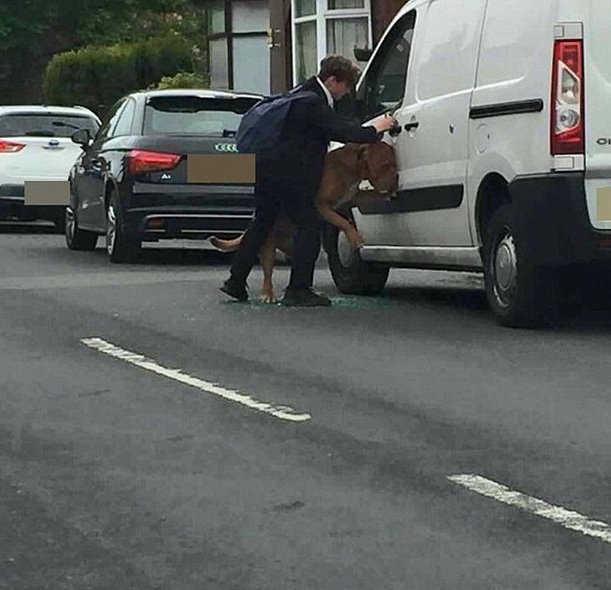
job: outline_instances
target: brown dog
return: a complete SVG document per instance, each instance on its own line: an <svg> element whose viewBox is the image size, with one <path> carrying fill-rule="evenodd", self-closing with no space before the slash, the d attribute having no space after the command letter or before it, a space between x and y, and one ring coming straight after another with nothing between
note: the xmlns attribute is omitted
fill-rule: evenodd
<svg viewBox="0 0 611 590"><path fill-rule="evenodd" d="M371 144L347 144L326 154L320 188L316 200L317 209L325 220L342 230L355 250L363 246L363 241L358 231L350 221L336 211L340 206L360 203L367 200L378 198L386 198L397 189L397 168L394 148L382 142ZM270 303L275 302L272 278L276 248L290 258L292 254L293 239L295 228L286 215L281 213L260 252L260 259L264 274L263 287L263 301ZM233 240L225 240L215 237L210 240L215 247L223 251L236 251L241 241L241 236ZM365 180L369 182L375 190L359 191L359 184Z"/></svg>

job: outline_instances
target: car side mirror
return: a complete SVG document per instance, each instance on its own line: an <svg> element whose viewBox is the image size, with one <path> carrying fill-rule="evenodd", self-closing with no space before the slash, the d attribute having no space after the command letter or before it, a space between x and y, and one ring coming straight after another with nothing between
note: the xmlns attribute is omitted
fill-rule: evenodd
<svg viewBox="0 0 611 590"><path fill-rule="evenodd" d="M76 131L71 135L71 140L75 143L80 145L83 149L89 146L93 139L89 129L84 128Z"/></svg>

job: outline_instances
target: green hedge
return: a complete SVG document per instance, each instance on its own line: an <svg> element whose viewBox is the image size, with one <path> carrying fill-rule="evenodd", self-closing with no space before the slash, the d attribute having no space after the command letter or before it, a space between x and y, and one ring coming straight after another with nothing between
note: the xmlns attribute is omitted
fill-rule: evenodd
<svg viewBox="0 0 611 590"><path fill-rule="evenodd" d="M181 72L172 76L164 76L155 88L160 89L173 89L192 88L196 89L201 88L209 88L209 81L207 77L191 72Z"/></svg>
<svg viewBox="0 0 611 590"><path fill-rule="evenodd" d="M109 106L125 94L157 84L165 76L171 76L184 71L190 72L193 68L192 51L188 42L179 36L170 36L133 43L99 47L92 46L55 55L47 67L43 83L43 88L46 104L69 105L80 104L97 111L101 106Z"/></svg>

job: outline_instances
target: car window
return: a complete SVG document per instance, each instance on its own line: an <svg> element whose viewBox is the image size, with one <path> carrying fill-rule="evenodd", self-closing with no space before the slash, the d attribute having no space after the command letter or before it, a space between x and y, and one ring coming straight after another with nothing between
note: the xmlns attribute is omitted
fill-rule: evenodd
<svg viewBox="0 0 611 590"><path fill-rule="evenodd" d="M98 123L90 117L86 116L45 113L16 113L14 114L6 114L0 117L0 136L5 137L27 136L38 137L70 137L77 129L87 128L94 136L98 128Z"/></svg>
<svg viewBox="0 0 611 590"><path fill-rule="evenodd" d="M235 134L243 114L259 100L247 97L231 98L212 98L193 96L173 96L171 97L153 97L148 100L145 111L144 126L144 134L181 134L229 136Z"/></svg>
<svg viewBox="0 0 611 590"><path fill-rule="evenodd" d="M118 119L115 128L110 131L113 137L131 134L133 120L136 108L136 104L133 99L129 99L124 107L118 115Z"/></svg>
<svg viewBox="0 0 611 590"><path fill-rule="evenodd" d="M413 11L406 14L401 20L396 23L385 39L370 68L362 90L366 114L370 117L395 107L399 105L404 97L409 62L416 19L416 13Z"/></svg>
<svg viewBox="0 0 611 590"><path fill-rule="evenodd" d="M109 112L104 123L100 129L96 137L96 141L98 141L109 137L116 124L121 113L122 109L125 104L126 99L124 98L114 104Z"/></svg>

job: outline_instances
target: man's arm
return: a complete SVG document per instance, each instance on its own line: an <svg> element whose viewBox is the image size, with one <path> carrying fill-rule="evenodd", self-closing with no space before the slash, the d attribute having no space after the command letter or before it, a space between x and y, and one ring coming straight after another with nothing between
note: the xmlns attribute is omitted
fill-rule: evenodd
<svg viewBox="0 0 611 590"><path fill-rule="evenodd" d="M329 140L344 143L350 142L355 143L375 143L378 139L378 133L386 129L377 130L372 124L364 127L356 123L346 120L334 112L330 107L320 100L307 101L304 110L303 115L308 125L315 126L323 131Z"/></svg>

